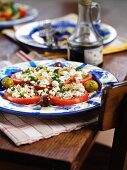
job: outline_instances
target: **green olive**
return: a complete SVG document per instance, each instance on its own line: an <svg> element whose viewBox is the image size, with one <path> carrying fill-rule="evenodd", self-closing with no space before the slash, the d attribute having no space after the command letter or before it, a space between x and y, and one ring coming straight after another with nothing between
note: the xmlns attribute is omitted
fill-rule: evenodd
<svg viewBox="0 0 127 170"><path fill-rule="evenodd" d="M6 77L2 79L2 86L6 88L8 88L14 85L14 83L12 79L8 77Z"/></svg>
<svg viewBox="0 0 127 170"><path fill-rule="evenodd" d="M97 90L99 86L98 87L98 83L94 80L90 80L85 83L85 87L88 92L93 92Z"/></svg>

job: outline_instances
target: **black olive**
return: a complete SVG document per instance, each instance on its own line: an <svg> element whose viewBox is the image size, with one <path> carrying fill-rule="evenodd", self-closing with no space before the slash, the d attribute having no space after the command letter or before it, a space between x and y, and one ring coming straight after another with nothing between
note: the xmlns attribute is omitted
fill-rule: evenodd
<svg viewBox="0 0 127 170"><path fill-rule="evenodd" d="M46 107L50 105L51 105L51 100L49 96L47 95L45 95L45 97L44 95L39 103L42 107Z"/></svg>
<svg viewBox="0 0 127 170"><path fill-rule="evenodd" d="M54 67L62 67L62 63L60 62L56 62L54 65Z"/></svg>

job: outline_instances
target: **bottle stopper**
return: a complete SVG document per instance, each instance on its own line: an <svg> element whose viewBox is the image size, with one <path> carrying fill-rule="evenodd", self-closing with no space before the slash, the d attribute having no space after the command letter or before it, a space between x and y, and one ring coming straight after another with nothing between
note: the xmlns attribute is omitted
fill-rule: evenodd
<svg viewBox="0 0 127 170"><path fill-rule="evenodd" d="M91 5L92 1L93 0L79 0L79 3L83 5Z"/></svg>

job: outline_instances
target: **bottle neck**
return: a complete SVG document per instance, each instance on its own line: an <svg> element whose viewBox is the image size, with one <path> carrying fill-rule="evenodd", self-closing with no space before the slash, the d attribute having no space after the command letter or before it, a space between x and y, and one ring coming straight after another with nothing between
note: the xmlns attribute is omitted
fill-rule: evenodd
<svg viewBox="0 0 127 170"><path fill-rule="evenodd" d="M86 5L87 4L83 4L87 1L83 0L79 0L78 3L78 13L79 11L78 21L76 27L76 28L71 36L69 37L68 41L71 45L72 44L76 46L76 45L78 46L79 44L86 47L93 47L102 45L102 38L97 32L94 26L92 18L92 5L91 3Z"/></svg>
<svg viewBox="0 0 127 170"><path fill-rule="evenodd" d="M91 5L83 5L85 4L81 3L81 0L79 0L78 7L78 22L83 23L83 22L86 23L92 23L91 10Z"/></svg>

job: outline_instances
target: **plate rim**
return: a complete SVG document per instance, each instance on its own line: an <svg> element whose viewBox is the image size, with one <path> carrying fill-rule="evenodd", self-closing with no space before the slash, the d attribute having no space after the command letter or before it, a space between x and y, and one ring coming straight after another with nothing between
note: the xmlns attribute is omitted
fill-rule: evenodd
<svg viewBox="0 0 127 170"><path fill-rule="evenodd" d="M110 38L106 40L105 39L105 44L103 45L107 45L113 41L117 38L117 33L116 29L112 26L108 24L104 23L102 23L103 25L101 26L104 26L108 28L112 31L113 35L114 35L112 39L112 34L110 34Z"/></svg>

